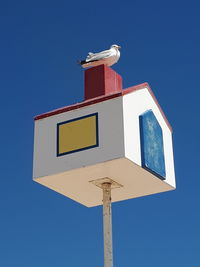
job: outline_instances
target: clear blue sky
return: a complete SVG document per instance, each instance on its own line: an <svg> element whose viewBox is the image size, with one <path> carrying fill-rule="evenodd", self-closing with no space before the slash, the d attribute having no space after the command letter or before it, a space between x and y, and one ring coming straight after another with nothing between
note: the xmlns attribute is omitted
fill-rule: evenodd
<svg viewBox="0 0 200 267"><path fill-rule="evenodd" d="M200 130L199 117L200 33L199 1L144 1L140 0L132 1L79 1L45 0L15 1L11 0L0 2L0 79L1 125L0 228L0 267L58 267L103 266L103 245L101 207L87 208L32 181L32 167L34 116L59 107L82 101L83 97L83 71L76 63L77 59L83 59L89 51L99 51L108 48L111 44L116 43L122 46L120 62L112 68L123 76L124 88L148 81L174 130L174 150L177 185L177 190L122 202L114 203L113 211L114 267L166 267L170 266L195 267L200 266L200 215L199 210L200 202L199 191L200 185L199 170Z"/></svg>

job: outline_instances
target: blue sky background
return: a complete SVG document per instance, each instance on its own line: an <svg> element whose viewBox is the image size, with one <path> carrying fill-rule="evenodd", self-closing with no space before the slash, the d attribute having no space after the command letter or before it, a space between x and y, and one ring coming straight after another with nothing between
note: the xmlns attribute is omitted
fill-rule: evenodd
<svg viewBox="0 0 200 267"><path fill-rule="evenodd" d="M0 171L0 267L58 267L103 266L103 243L101 207L87 208L32 181L33 135L34 126L33 117L38 114L83 100L83 71L76 63L77 59L83 59L89 51L99 51L108 48L111 44L116 43L122 46L120 62L112 68L123 76L123 88L148 81L174 130L174 150L177 185L177 190L113 204L114 267L121 267L158 267L178 266L187 267L200 266L200 217L199 208L200 204L199 189L200 185L199 170L200 131L199 118L200 33L199 1L141 1L88 1L54 1L50 0L18 1L0 1L0 81L1 133L0 144L1 150Z"/></svg>

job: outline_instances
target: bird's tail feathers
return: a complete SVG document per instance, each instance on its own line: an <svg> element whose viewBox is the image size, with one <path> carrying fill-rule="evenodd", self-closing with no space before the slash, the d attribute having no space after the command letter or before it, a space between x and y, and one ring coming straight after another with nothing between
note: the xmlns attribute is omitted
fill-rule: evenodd
<svg viewBox="0 0 200 267"><path fill-rule="evenodd" d="M86 63L86 61L84 60L77 60L77 64L82 65Z"/></svg>

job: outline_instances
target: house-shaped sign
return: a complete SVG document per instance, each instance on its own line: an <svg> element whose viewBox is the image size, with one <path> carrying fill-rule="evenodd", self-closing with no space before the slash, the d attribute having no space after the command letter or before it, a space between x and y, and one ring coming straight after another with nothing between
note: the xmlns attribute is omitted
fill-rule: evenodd
<svg viewBox="0 0 200 267"><path fill-rule="evenodd" d="M33 177L35 181L56 191L88 207L102 205L102 191L98 186L99 182L110 178L113 182L112 202L158 193L175 189L175 180L172 141L172 129L147 82L127 89L122 89L122 80L120 75L104 64L85 71L85 100L80 103L55 110L35 117L34 158Z"/></svg>

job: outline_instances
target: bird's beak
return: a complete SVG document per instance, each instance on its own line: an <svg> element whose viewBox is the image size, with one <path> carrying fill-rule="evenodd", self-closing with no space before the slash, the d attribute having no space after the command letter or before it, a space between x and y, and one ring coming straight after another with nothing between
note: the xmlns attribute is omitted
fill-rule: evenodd
<svg viewBox="0 0 200 267"><path fill-rule="evenodd" d="M121 49L121 46L118 46L118 49Z"/></svg>

